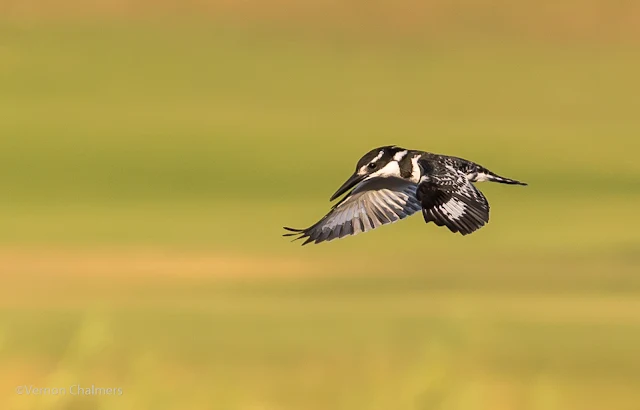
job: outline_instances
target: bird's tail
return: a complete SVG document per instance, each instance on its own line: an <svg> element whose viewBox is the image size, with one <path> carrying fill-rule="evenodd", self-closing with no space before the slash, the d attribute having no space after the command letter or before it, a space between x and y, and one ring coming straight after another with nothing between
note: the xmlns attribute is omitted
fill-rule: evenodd
<svg viewBox="0 0 640 410"><path fill-rule="evenodd" d="M487 181L501 183L506 184L527 186L529 184L513 179L503 177L483 167L479 167L478 169L473 172L468 174L468 177L471 182L480 182Z"/></svg>

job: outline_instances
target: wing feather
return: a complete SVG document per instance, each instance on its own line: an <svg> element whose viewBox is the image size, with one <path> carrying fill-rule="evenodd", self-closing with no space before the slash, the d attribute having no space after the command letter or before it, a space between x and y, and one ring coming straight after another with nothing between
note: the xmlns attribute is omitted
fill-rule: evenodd
<svg viewBox="0 0 640 410"><path fill-rule="evenodd" d="M325 242L369 231L384 225L399 221L419 211L422 207L416 196L417 185L399 178L388 177L390 178L375 178L363 182L359 185L345 198L336 204L320 221L308 228L304 229L284 228L290 232L285 236L299 236L295 239L306 239L302 244Z"/></svg>
<svg viewBox="0 0 640 410"><path fill-rule="evenodd" d="M421 203L423 210L423 216L426 223L433 222L439 226L445 226L452 232L467 235L479 229L489 221L489 204L484 196L468 179L464 173L451 167L446 167L444 172L430 175L418 185L417 196Z"/></svg>

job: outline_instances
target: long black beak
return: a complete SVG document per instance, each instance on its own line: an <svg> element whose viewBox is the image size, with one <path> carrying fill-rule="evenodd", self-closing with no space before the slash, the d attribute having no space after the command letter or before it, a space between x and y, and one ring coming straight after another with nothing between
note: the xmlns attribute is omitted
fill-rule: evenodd
<svg viewBox="0 0 640 410"><path fill-rule="evenodd" d="M346 192L355 186L364 179L365 175L359 175L355 173L331 196L330 201L332 201Z"/></svg>

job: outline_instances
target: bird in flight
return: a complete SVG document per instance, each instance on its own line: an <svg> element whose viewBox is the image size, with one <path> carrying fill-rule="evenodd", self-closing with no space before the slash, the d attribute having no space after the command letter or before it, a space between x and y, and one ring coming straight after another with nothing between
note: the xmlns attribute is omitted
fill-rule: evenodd
<svg viewBox="0 0 640 410"><path fill-rule="evenodd" d="M380 226L399 221L421 210L426 223L432 222L439 226L446 226L451 232L469 235L489 222L489 204L486 198L472 183L488 181L514 185L528 185L522 182L500 176L476 163L461 158L402 148L393 145L376 148L368 152L358 161L355 172L331 197L330 202L348 192L321 220L306 229L284 228L288 232L282 236L294 236L298 239L306 239L303 244L324 242L372 230Z"/></svg>

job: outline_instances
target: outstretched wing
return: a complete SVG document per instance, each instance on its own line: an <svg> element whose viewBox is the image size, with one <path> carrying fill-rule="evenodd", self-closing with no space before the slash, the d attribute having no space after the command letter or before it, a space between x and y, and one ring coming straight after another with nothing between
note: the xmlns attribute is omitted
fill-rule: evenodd
<svg viewBox="0 0 640 410"><path fill-rule="evenodd" d="M484 196L468 179L465 173L447 165L440 173L431 174L420 183L417 190L417 197L421 204L424 218L426 223L433 222L439 226L445 226L452 232L467 235L479 229L489 221L489 204Z"/></svg>
<svg viewBox="0 0 640 410"><path fill-rule="evenodd" d="M313 242L318 243L369 231L383 225L398 221L419 211L422 207L416 196L417 185L399 178L373 178L362 183L358 186L347 196L333 207L331 211L315 224L305 229L284 228L292 233L283 234L285 236L299 236L295 239L307 238L303 245Z"/></svg>

